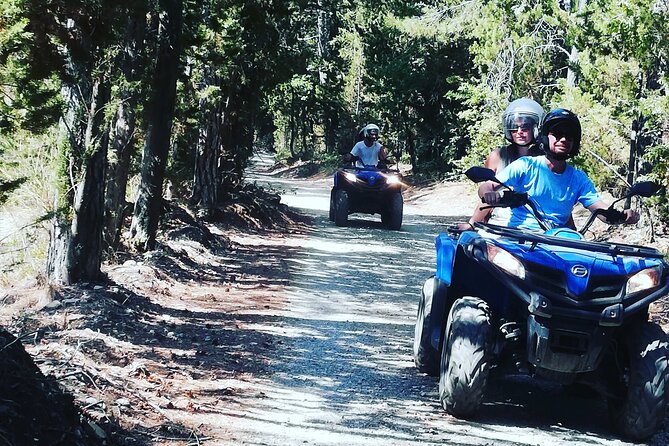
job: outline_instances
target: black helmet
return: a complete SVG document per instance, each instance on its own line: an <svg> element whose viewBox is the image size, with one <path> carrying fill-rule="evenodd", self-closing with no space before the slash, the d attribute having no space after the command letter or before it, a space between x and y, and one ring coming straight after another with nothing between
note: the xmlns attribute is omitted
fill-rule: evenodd
<svg viewBox="0 0 669 446"><path fill-rule="evenodd" d="M571 152L569 153L569 157L573 157L577 156L579 152L582 133L580 122L577 116L569 110L562 108L557 108L547 113L543 119L540 132L544 151L548 154L550 150L547 137L550 130L555 126L559 124L565 124L573 131L573 146Z"/></svg>
<svg viewBox="0 0 669 446"><path fill-rule="evenodd" d="M520 126L526 126L532 130L532 136L535 141L538 136L538 128L544 115L544 111L540 104L529 98L520 98L511 102L504 111L502 117L502 124L504 131L505 137L509 142L513 142L512 136L512 132Z"/></svg>

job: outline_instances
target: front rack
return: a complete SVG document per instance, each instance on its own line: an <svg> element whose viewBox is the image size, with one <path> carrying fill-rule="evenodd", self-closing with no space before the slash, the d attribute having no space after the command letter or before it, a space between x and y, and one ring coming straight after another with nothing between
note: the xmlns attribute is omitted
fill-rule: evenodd
<svg viewBox="0 0 669 446"><path fill-rule="evenodd" d="M517 240L521 243L544 244L605 253L612 255L658 258L663 258L664 256L661 252L654 248L620 243L612 243L570 239L533 232L517 228L512 228L486 223L475 222L474 227L490 233Z"/></svg>

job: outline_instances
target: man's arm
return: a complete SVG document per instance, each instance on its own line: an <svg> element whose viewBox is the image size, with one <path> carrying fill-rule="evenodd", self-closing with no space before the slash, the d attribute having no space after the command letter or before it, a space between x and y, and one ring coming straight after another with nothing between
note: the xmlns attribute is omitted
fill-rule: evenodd
<svg viewBox="0 0 669 446"><path fill-rule="evenodd" d="M634 224L638 222L639 218L639 214L636 210L630 209L626 209L622 211L625 216L624 224ZM598 209L608 209L609 206L602 200L599 200L586 208L592 212ZM599 219L607 223L611 223L606 220L606 217L602 215L598 215Z"/></svg>
<svg viewBox="0 0 669 446"><path fill-rule="evenodd" d="M387 160L387 154L385 150L385 147L382 145L380 148L378 156L380 161L384 161Z"/></svg>

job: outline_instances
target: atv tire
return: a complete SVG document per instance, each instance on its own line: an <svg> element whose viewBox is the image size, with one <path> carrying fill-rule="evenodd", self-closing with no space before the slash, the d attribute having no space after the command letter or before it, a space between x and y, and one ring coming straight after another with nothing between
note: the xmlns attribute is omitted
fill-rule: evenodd
<svg viewBox="0 0 669 446"><path fill-rule="evenodd" d="M667 389L669 385L669 376L667 336L657 324L645 322L624 333L627 360L625 364L629 372L626 381L625 392L621 399L609 401L609 409L613 426L623 435L636 441L643 440L653 435L660 427L664 419L666 406L668 402Z"/></svg>
<svg viewBox="0 0 669 446"><path fill-rule="evenodd" d="M490 311L488 305L480 299L468 296L456 300L450 312L445 330L440 366L439 395L440 401L444 409L449 413L457 417L466 418L473 415L482 403L492 362L492 328L490 320Z"/></svg>
<svg viewBox="0 0 669 446"><path fill-rule="evenodd" d="M330 195L329 214L329 220L332 222L336 221L335 220L335 190L333 190Z"/></svg>
<svg viewBox="0 0 669 446"><path fill-rule="evenodd" d="M415 327L413 349L414 362L418 370L431 376L439 376L439 352L432 346L430 337L430 327L431 309L434 290L437 285L435 276L433 276L426 280L422 288Z"/></svg>
<svg viewBox="0 0 669 446"><path fill-rule="evenodd" d="M337 226L346 226L348 222L349 206L349 200L347 192L343 190L337 190L335 194L334 221Z"/></svg>
<svg viewBox="0 0 669 446"><path fill-rule="evenodd" d="M403 215L403 201L401 193L398 192L391 195L388 201L387 207L381 215L382 222L388 229L395 230L400 230L402 225Z"/></svg>

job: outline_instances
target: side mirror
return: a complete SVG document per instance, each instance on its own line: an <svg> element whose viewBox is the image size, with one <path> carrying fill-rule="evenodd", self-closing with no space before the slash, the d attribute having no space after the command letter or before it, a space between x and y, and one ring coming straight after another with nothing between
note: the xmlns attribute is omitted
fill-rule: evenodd
<svg viewBox="0 0 669 446"><path fill-rule="evenodd" d="M660 185L651 181L644 181L635 184L632 186L626 195L627 197L638 196L646 197L650 197L656 194L661 189Z"/></svg>
<svg viewBox="0 0 669 446"><path fill-rule="evenodd" d="M495 177L495 172L490 169L482 167L475 166L468 169L464 174L472 181L478 183L486 181L493 181L500 184L502 183Z"/></svg>

